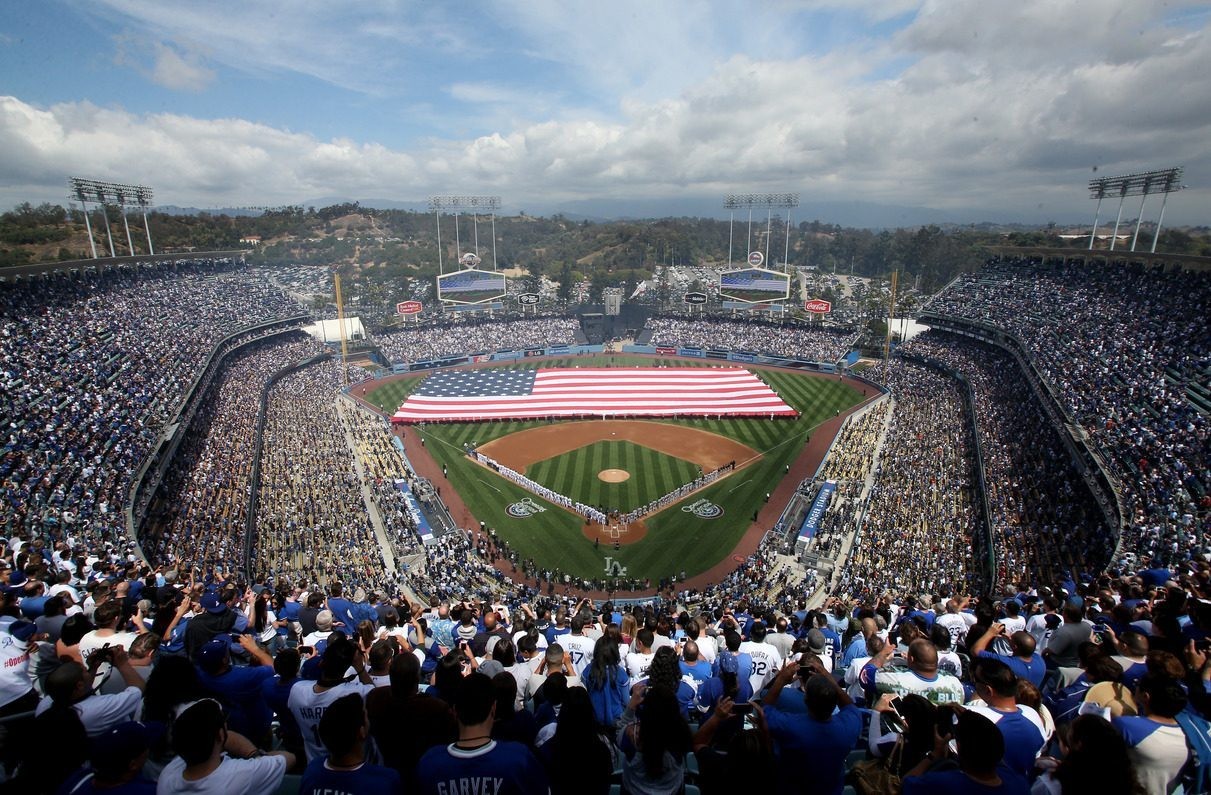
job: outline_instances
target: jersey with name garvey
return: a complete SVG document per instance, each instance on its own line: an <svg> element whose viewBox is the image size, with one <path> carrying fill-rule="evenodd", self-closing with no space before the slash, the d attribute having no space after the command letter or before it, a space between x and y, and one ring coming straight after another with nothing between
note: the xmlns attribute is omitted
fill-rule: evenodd
<svg viewBox="0 0 1211 795"><path fill-rule="evenodd" d="M752 666L749 678L754 693L758 693L779 671L783 664L782 658L775 647L765 642L744 641L740 646L738 651L749 655L752 661Z"/></svg>
<svg viewBox="0 0 1211 795"><path fill-rule="evenodd" d="M343 696L356 693L364 697L375 686L358 682L347 682L317 693L314 681L303 680L296 683L291 689L288 699L288 707L294 716L302 735L308 762L327 754L319 734L319 725L327 706Z"/></svg>
<svg viewBox="0 0 1211 795"><path fill-rule="evenodd" d="M417 767L417 791L424 795L546 795L548 788L547 776L542 766L528 748L519 743L493 740L481 747L469 750L457 748L457 744L432 748L422 756Z"/></svg>
<svg viewBox="0 0 1211 795"><path fill-rule="evenodd" d="M569 656L578 676L583 676L586 669L591 664L595 645L595 640L585 635L568 634L561 637L559 641Z"/></svg>

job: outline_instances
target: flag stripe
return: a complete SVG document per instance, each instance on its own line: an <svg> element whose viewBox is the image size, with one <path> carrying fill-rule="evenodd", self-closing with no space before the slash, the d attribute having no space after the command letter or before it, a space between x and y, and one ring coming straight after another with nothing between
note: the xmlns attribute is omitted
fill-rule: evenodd
<svg viewBox="0 0 1211 795"><path fill-rule="evenodd" d="M463 371L433 375L407 399L392 418L397 422L506 419L550 417L633 416L797 416L796 412L754 374L741 368L695 368L609 368L541 369L534 372L532 382L516 373L502 375L491 369Z"/></svg>

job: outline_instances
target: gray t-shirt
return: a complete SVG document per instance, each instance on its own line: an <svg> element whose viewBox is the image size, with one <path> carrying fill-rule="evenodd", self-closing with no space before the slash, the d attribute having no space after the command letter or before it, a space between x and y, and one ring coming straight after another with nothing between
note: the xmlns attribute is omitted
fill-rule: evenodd
<svg viewBox="0 0 1211 795"><path fill-rule="evenodd" d="M1048 642L1047 649L1052 660L1060 667L1079 667L1078 649L1080 644L1091 639L1092 635L1092 627L1084 622L1072 623L1066 622L1055 630Z"/></svg>

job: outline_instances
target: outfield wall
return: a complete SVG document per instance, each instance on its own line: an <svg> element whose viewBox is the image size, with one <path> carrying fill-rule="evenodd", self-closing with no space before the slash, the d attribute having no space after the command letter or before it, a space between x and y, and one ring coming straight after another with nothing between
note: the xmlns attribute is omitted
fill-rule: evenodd
<svg viewBox="0 0 1211 795"><path fill-rule="evenodd" d="M814 361L790 357L775 356L749 351L710 347L706 348L639 345L625 345L622 349L624 353L676 356L691 358L713 359L734 362L766 365L828 373L837 373L836 363Z"/></svg>
<svg viewBox="0 0 1211 795"><path fill-rule="evenodd" d="M546 347L533 347L521 349L500 350L493 352L481 352L396 364L388 369L383 369L375 372L374 378L378 379L405 373L471 364L491 362L505 362L537 357L599 354L604 352L604 345L561 345Z"/></svg>

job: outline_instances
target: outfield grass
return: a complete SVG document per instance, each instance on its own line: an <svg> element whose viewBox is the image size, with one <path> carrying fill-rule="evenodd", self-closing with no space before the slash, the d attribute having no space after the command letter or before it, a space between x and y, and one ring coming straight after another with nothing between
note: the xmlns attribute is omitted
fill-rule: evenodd
<svg viewBox="0 0 1211 795"><path fill-rule="evenodd" d="M701 473L699 467L693 463L626 441L602 441L531 465L524 474L552 490L588 505L605 506L605 510L625 513L654 500L691 481ZM606 469L620 469L632 474L628 480L618 483L606 483L596 475Z"/></svg>
<svg viewBox="0 0 1211 795"><path fill-rule="evenodd" d="M428 425L421 430L435 459L448 468L450 482L476 517L493 527L521 555L580 577L601 577L605 556L610 555L627 567L629 576L656 579L684 571L689 577L711 567L735 547L763 503L765 494L772 492L817 425L862 400L862 394L834 377L753 368L786 402L802 413L798 419L697 419L667 420L671 424L692 427L730 437L762 453L762 459L648 519L648 537L614 552L605 536L599 549L583 536L581 518L540 500L468 459L462 452L464 443L481 444L546 422L514 421ZM617 366L719 366L719 362L618 356L610 357L568 357L559 361L517 362L514 367L599 366L608 361ZM368 395L369 401L392 413L423 376L416 376L383 385ZM547 507L546 511L520 520L505 512L509 504L528 497ZM699 499L706 499L724 509L720 517L705 520L680 509ZM580 472L594 475L602 468L590 463Z"/></svg>

